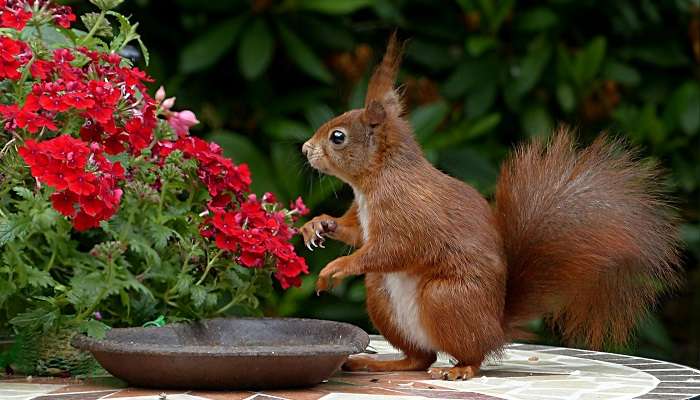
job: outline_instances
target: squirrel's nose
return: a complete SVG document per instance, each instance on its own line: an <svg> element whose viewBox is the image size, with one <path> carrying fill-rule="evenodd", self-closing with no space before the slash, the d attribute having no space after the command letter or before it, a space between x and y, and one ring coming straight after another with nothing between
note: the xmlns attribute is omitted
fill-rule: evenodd
<svg viewBox="0 0 700 400"><path fill-rule="evenodd" d="M308 156L309 151L310 151L312 146L311 145L309 142L310 141L308 141L304 143L302 147L302 153L306 156Z"/></svg>

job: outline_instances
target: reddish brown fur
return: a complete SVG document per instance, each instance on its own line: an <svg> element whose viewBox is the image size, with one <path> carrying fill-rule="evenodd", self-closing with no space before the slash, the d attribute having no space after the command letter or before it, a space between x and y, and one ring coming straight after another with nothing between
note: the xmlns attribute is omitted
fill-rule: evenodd
<svg viewBox="0 0 700 400"><path fill-rule="evenodd" d="M679 282L675 267L678 263L675 221L659 190L659 174L655 166L634 161L634 153L602 136L587 148L577 151L569 133L561 127L549 144L534 143L515 152L514 156L503 165L497 188L496 209L499 227L504 241L509 272L507 299L507 324L514 327L540 315L548 316L570 343L599 348L605 343L624 343L635 324L665 288L674 286Z"/></svg>
<svg viewBox="0 0 700 400"><path fill-rule="evenodd" d="M570 135L562 128L547 147L537 143L522 148L504 165L498 185L495 210L474 188L437 170L424 157L407 121L401 117L400 99L393 87L399 63L400 47L393 35L386 55L370 81L365 109L350 111L324 124L303 147L311 165L352 185L357 200L343 217L318 216L301 228L307 243L319 232L358 248L353 254L336 259L321 271L316 288L326 290L332 281L351 275L366 274L367 308L376 328L407 355L401 362L376 361L366 358L351 359L346 368L375 370L424 369L434 361L436 351L446 351L460 362L447 378L473 375L487 355L497 352L522 323L539 316L548 316L567 338L597 347L607 340L623 341L636 321L660 292L659 283L677 283L674 267L677 263L675 225L657 189L655 168L634 162L630 152L601 138L585 150L574 151ZM415 293L420 329L429 339L429 347L406 335L389 300L386 273L403 272L417 283ZM328 139L335 129L346 133L346 141L338 146ZM322 222L333 221L338 225L334 232L319 230ZM366 233L363 229L363 203L365 207Z"/></svg>

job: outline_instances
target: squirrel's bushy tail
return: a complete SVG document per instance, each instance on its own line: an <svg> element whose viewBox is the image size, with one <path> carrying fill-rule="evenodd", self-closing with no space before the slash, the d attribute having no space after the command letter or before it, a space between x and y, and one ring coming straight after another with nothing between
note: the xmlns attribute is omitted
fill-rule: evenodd
<svg viewBox="0 0 700 400"><path fill-rule="evenodd" d="M512 333L529 320L543 316L560 332L568 343L598 348L605 344L624 343L637 322L665 289L678 285L678 241L672 207L664 200L662 186L656 165L635 161L636 154L619 143L602 136L586 148L576 150L570 131L561 127L547 144L537 142L521 147L502 167L496 194L496 211L499 228L503 238L508 265L505 323Z"/></svg>

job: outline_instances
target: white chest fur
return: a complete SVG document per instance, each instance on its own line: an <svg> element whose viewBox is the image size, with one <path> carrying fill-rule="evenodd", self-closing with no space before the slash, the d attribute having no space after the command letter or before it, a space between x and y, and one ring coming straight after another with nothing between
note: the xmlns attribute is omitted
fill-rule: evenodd
<svg viewBox="0 0 700 400"><path fill-rule="evenodd" d="M403 272L397 272L384 274L384 287L389 297L391 305L393 321L395 325L404 338L412 343L419 348L425 350L435 350L431 340L420 320L420 312L417 300L419 295L418 290L418 278Z"/></svg>
<svg viewBox="0 0 700 400"><path fill-rule="evenodd" d="M393 322L403 337L419 348L426 350L434 350L430 338L421 323L417 299L418 295L418 278L414 277L402 272L384 274L384 286L389 298ZM364 243L368 242L369 236L369 211L365 195L358 190L354 190L355 198L358 208L358 217L362 231Z"/></svg>
<svg viewBox="0 0 700 400"><path fill-rule="evenodd" d="M369 237L369 214L368 207L365 195L358 190L354 190L355 200L358 206L358 217L362 231L363 237L363 241L366 243Z"/></svg>

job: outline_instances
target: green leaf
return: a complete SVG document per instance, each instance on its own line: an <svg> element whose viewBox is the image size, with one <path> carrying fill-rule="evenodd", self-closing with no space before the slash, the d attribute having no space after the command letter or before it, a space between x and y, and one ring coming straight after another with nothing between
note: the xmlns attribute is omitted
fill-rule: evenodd
<svg viewBox="0 0 700 400"><path fill-rule="evenodd" d="M150 62L150 54L147 48L141 38L140 37L136 39L138 43L144 58L144 62L146 66L148 66Z"/></svg>
<svg viewBox="0 0 700 400"><path fill-rule="evenodd" d="M465 95L471 89L478 86L495 85L499 68L497 62L493 59L489 58L485 60L467 60L463 62L451 73L442 86L441 90L445 97L452 99Z"/></svg>
<svg viewBox="0 0 700 400"><path fill-rule="evenodd" d="M551 44L546 37L541 36L529 45L527 54L520 63L519 67L513 70L511 83L506 87L506 99L511 106L518 103L521 98L537 84L551 56L552 50Z"/></svg>
<svg viewBox="0 0 700 400"><path fill-rule="evenodd" d="M185 46L185 47L180 55L179 68L182 73L190 73L206 69L215 63L234 45L238 34L247 16L238 16L238 17L227 19L217 24Z"/></svg>
<svg viewBox="0 0 700 400"><path fill-rule="evenodd" d="M313 131L317 130L320 126L334 117L334 113L332 109L327 105L322 103L315 103L305 108L305 114L306 118L310 125ZM307 135L309 138L313 132L309 132Z"/></svg>
<svg viewBox="0 0 700 400"><path fill-rule="evenodd" d="M695 135L700 127L700 86L695 82L689 82L682 87L684 102L683 100L684 107L682 107L679 117L680 119L680 125L682 129L687 135Z"/></svg>
<svg viewBox="0 0 700 400"><path fill-rule="evenodd" d="M261 131L270 137L276 139L286 141L292 140L300 143L310 138L314 131L309 127L295 120L282 118L271 118L268 120L264 121L261 127Z"/></svg>
<svg viewBox="0 0 700 400"><path fill-rule="evenodd" d="M310 76L325 83L332 83L333 77L321 60L306 43L305 43L294 33L282 24L278 25L280 31L281 39L289 56L295 64Z"/></svg>
<svg viewBox="0 0 700 400"><path fill-rule="evenodd" d="M94 27L96 36L109 37L113 37L113 32L112 27L107 19L105 18L100 19L99 13L91 12L83 14L80 18L87 30L91 31ZM95 27L95 26L99 20L100 22L99 26Z"/></svg>
<svg viewBox="0 0 700 400"><path fill-rule="evenodd" d="M30 190L24 187L18 186L14 187L13 186L13 191L18 195L25 200L33 200L34 198L34 193Z"/></svg>
<svg viewBox="0 0 700 400"><path fill-rule="evenodd" d="M466 99L465 106L466 118L471 119L481 116L490 110L495 101L498 87L492 83L487 83L484 85L480 85L470 91Z"/></svg>
<svg viewBox="0 0 700 400"><path fill-rule="evenodd" d="M664 44L647 44L636 47L623 48L619 51L619 55L624 59L633 59L643 61L652 65L666 68L688 66L691 62L690 58L687 56L685 48L680 45L680 41L677 43L673 41L664 41Z"/></svg>
<svg viewBox="0 0 700 400"><path fill-rule="evenodd" d="M553 128L553 121L549 113L545 107L541 105L527 107L523 114L521 123L526 134L531 137L547 137Z"/></svg>
<svg viewBox="0 0 700 400"><path fill-rule="evenodd" d="M2 307L4 303L16 293L17 288L15 284L11 281L9 281L5 278L0 279L0 307Z"/></svg>
<svg viewBox="0 0 700 400"><path fill-rule="evenodd" d="M79 325L79 331L83 333L92 338L99 339L104 339L107 332L112 328L99 320L91 319L90 320L84 321Z"/></svg>
<svg viewBox="0 0 700 400"><path fill-rule="evenodd" d="M444 149L456 146L464 142L484 135L497 127L501 120L501 115L498 113L491 113L475 120L466 121L439 135L434 135L425 145L426 150L433 150Z"/></svg>
<svg viewBox="0 0 700 400"><path fill-rule="evenodd" d="M569 84L565 83L560 83L556 89L556 93L557 99L563 111L568 113L574 110L576 104L576 100L573 88Z"/></svg>
<svg viewBox="0 0 700 400"><path fill-rule="evenodd" d="M437 41L429 41L422 39L416 39L409 42L406 49L406 57L432 70L437 71L449 68L456 64L459 60L459 54L454 52L448 45Z"/></svg>
<svg viewBox="0 0 700 400"><path fill-rule="evenodd" d="M330 49L334 49L346 51L352 51L355 44L352 31L348 27L343 24L339 24L333 19L328 18L325 16L315 16L309 15L304 17L304 24L310 32L314 32L314 39L318 41L321 45Z"/></svg>
<svg viewBox="0 0 700 400"><path fill-rule="evenodd" d="M268 67L272 59L274 47L274 38L263 18L257 18L252 24L243 34L238 53L239 65L241 72L246 79L251 80L261 75Z"/></svg>
<svg viewBox="0 0 700 400"><path fill-rule="evenodd" d="M14 220L0 217L0 246L4 245L19 236L22 236L24 232L28 229L29 223L26 218Z"/></svg>
<svg viewBox="0 0 700 400"><path fill-rule="evenodd" d="M44 44L46 44L49 49L53 49L63 47L69 47L73 45L71 40L69 39L71 31L56 28L52 25L40 25L39 30ZM27 25L20 33L20 38L26 42L40 34L37 31L36 27Z"/></svg>
<svg viewBox="0 0 700 400"><path fill-rule="evenodd" d="M597 75L605 55L606 47L606 40L603 36L598 36L591 41L585 49L575 56L573 67L573 76L578 86L582 88L589 84Z"/></svg>
<svg viewBox="0 0 700 400"><path fill-rule="evenodd" d="M113 9L120 5L120 4L124 2L124 0L90 0L91 3L95 5L99 8L104 11Z"/></svg>
<svg viewBox="0 0 700 400"><path fill-rule="evenodd" d="M33 310L24 312L18 314L8 322L18 328L23 328L27 330L41 330L46 331L53 327L59 319L60 315L57 309L38 308Z"/></svg>
<svg viewBox="0 0 700 400"><path fill-rule="evenodd" d="M641 323L638 331L639 335L653 344L665 349L672 349L675 345L669 336L662 322L654 314L649 314Z"/></svg>
<svg viewBox="0 0 700 400"><path fill-rule="evenodd" d="M277 192L277 185L268 160L255 146L249 139L244 136L228 131L218 131L206 137L209 140L218 143L224 150L224 155L231 158L236 164L247 163L251 171L253 184L251 186L252 190L257 193L261 193L269 191L274 193Z"/></svg>
<svg viewBox="0 0 700 400"><path fill-rule="evenodd" d="M444 101L438 101L417 108L413 111L410 117L410 121L419 142L424 142L435 130L445 118L449 110L448 104Z"/></svg>
<svg viewBox="0 0 700 400"><path fill-rule="evenodd" d="M43 270L38 269L33 267L26 268L27 278L27 283L31 286L35 287L44 288L52 286L56 283L49 273Z"/></svg>
<svg viewBox="0 0 700 400"><path fill-rule="evenodd" d="M536 32L544 31L556 25L558 20L557 16L551 9L544 7L536 7L515 18L516 28L523 31Z"/></svg>
<svg viewBox="0 0 700 400"><path fill-rule="evenodd" d="M494 186L497 176L497 169L491 162L472 148L461 148L453 150L447 150L440 153L440 166L445 169L448 173L473 185L482 190L486 191Z"/></svg>
<svg viewBox="0 0 700 400"><path fill-rule="evenodd" d="M309 10L327 14L338 15L348 14L373 4L375 0L292 0L287 0L285 4L295 8Z"/></svg>
<svg viewBox="0 0 700 400"><path fill-rule="evenodd" d="M274 143L271 149L271 157L272 161L278 181L278 186L285 189L286 195L286 200L290 201L296 198L304 190L301 172L304 166L305 160L302 159L302 154L298 145L293 145L278 143ZM280 201L285 200L280 198Z"/></svg>
<svg viewBox="0 0 700 400"><path fill-rule="evenodd" d="M465 45L468 53L473 56L477 57L481 55L487 51L494 48L498 46L498 41L494 37L481 35L475 35L467 38Z"/></svg>
<svg viewBox="0 0 700 400"><path fill-rule="evenodd" d="M700 128L700 85L692 81L687 81L675 90L668 101L663 115L665 125L670 129L678 128L688 135L695 135Z"/></svg>
<svg viewBox="0 0 700 400"><path fill-rule="evenodd" d="M206 299L207 295L207 290L201 286L196 285L191 287L190 293L190 297L192 301L192 305L196 308L201 307L204 303Z"/></svg>
<svg viewBox="0 0 700 400"><path fill-rule="evenodd" d="M152 224L148 226L148 232L153 241L155 248L160 250L164 249L167 245L169 240L175 233L175 231L167 226L160 224Z"/></svg>
<svg viewBox="0 0 700 400"><path fill-rule="evenodd" d="M609 61L604 64L602 73L604 78L618 82L624 85L635 86L639 84L641 80L641 76L637 70L629 65L619 62L613 61Z"/></svg>

